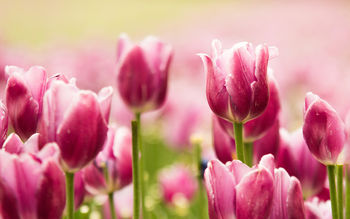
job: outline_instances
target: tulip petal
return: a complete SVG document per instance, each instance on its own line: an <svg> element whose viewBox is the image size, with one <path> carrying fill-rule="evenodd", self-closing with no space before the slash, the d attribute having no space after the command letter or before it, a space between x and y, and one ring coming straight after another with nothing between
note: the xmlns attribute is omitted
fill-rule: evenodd
<svg viewBox="0 0 350 219"><path fill-rule="evenodd" d="M13 133L11 133L8 137L4 143L3 148L6 152L13 154L20 154L22 153L24 149L24 145L20 138L17 134Z"/></svg>
<svg viewBox="0 0 350 219"><path fill-rule="evenodd" d="M291 219L301 219L305 218L305 214L303 196L301 187L300 183L295 177L291 177L290 188L289 186L288 196L286 202L288 214L288 218Z"/></svg>
<svg viewBox="0 0 350 219"><path fill-rule="evenodd" d="M262 169L257 169L249 173L243 177L241 181L236 187L236 213L237 219L248 219L246 218L255 219L260 219L268 218L271 208L272 204L273 192L273 179L270 173L264 168Z"/></svg>
<svg viewBox="0 0 350 219"><path fill-rule="evenodd" d="M100 90L98 94L98 100L100 104L101 108L101 111L107 123L108 123L111 109L111 105L113 93L113 89L110 85L109 87L105 87Z"/></svg>
<svg viewBox="0 0 350 219"><path fill-rule="evenodd" d="M209 163L204 175L205 179L206 190L207 190L209 214L210 219L218 219L235 218L234 206L235 196L234 183L233 178L227 167L220 162L216 160L211 160Z"/></svg>
<svg viewBox="0 0 350 219"><path fill-rule="evenodd" d="M213 142L214 148L216 155L221 162L225 163L229 161L232 161L233 157L232 156L235 151L234 149L235 147L235 140L225 133L225 132L221 127L218 120L219 119L217 116L213 116Z"/></svg>

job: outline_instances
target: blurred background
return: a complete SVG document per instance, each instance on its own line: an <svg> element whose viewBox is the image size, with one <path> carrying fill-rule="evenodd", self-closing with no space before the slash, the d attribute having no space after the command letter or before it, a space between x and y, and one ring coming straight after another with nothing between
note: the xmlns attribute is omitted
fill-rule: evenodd
<svg viewBox="0 0 350 219"><path fill-rule="evenodd" d="M193 146L190 140L194 136L202 140L203 151L202 156L204 160L214 157L211 147L211 113L205 97L205 76L200 58L196 54L201 52L210 53L212 39L219 38L223 43L225 49L240 41L249 41L256 45L263 43L279 48L279 56L269 63L279 84L282 105L281 118L281 126L290 130L300 127L302 120L302 111L305 93L310 90L332 104L343 117L350 108L350 42L350 3L346 1L235 1L183 0L173 1L157 0L139 1L135 0L125 1L106 0L102 1L79 0L73 1L64 0L52 1L38 0L34 1L2 0L0 10L0 76L1 96L6 80L6 76L3 70L5 65L15 65L25 68L34 65L40 65L46 68L49 74L61 73L77 78L77 84L80 88L96 90L108 85L115 87L116 83L115 60L116 44L119 34L126 32L133 41L138 42L148 35L155 35L172 45L175 53L170 72L168 100L162 109L157 112L145 115L143 128L145 137L144 143L149 149L151 160L148 164L150 187L150 209L159 206L160 198L155 195L159 189L157 186L159 170L174 163L184 163L191 167ZM128 126L132 117L115 92L111 120L118 124ZM174 213L171 207L163 206L156 214L170 215ZM191 214L191 210L184 212L182 204L175 213L185 217Z"/></svg>

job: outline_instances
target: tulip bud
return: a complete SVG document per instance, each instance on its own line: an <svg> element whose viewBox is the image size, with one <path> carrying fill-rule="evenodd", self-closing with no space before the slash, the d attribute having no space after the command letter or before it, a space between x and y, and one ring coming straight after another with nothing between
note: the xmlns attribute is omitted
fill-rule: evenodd
<svg viewBox="0 0 350 219"><path fill-rule="evenodd" d="M213 44L213 58L206 55L201 55L207 75L206 95L210 107L215 114L223 118L232 122L244 123L259 116L263 113L267 106L269 98L269 88L267 76L267 70L269 58L269 48L265 45L260 45L254 50L251 44L246 42L236 43L231 49L223 50L220 41L214 39Z"/></svg>
<svg viewBox="0 0 350 219"><path fill-rule="evenodd" d="M42 109L43 96L46 88L47 78L46 70L41 67L37 66L31 67L26 73L23 69L13 66L7 66L5 70L9 76L5 90L6 90L6 104L8 111L10 120L13 127L15 131L21 138L26 139L31 135L35 133L37 129L38 121L41 115Z"/></svg>
<svg viewBox="0 0 350 219"><path fill-rule="evenodd" d="M24 219L42 219L47 218L58 219L62 217L63 212L65 205L65 178L62 171L53 157L45 160L39 160L27 154L19 156L7 153L6 151L0 151L0 211L2 218L7 219L13 218Z"/></svg>
<svg viewBox="0 0 350 219"><path fill-rule="evenodd" d="M305 141L303 137L302 131L303 130L299 129L292 134L288 134L286 130L281 130L281 142L277 160L278 166L282 167L287 170L290 175L294 176L300 180L302 186L304 197L308 198L318 193L322 190L327 176L327 172L326 167L315 159L313 157L307 146Z"/></svg>
<svg viewBox="0 0 350 219"><path fill-rule="evenodd" d="M181 165L177 165L166 169L162 170L159 176L159 181L163 198L164 201L168 204L176 204L177 200L175 199L183 198L190 203L197 189L197 183L196 179L192 173L185 167Z"/></svg>
<svg viewBox="0 0 350 219"><path fill-rule="evenodd" d="M272 74L270 74L269 83L269 93L270 97L266 109L260 116L245 123L243 131L244 137L244 142L253 142L263 137L276 122L278 119L280 108L279 92L278 90L277 83L274 78ZM220 124L233 139L234 137L234 132L232 123L219 117L219 122Z"/></svg>
<svg viewBox="0 0 350 219"><path fill-rule="evenodd" d="M134 46L126 35L121 35L118 42L117 57L118 73L117 82L120 95L126 105L134 111L139 113L142 112L154 110L160 107L165 101L167 89L168 71L172 56L172 50L171 46L160 41L154 37L148 37L139 44Z"/></svg>
<svg viewBox="0 0 350 219"><path fill-rule="evenodd" d="M61 164L64 171L75 172L81 169L93 160L101 149L105 140L108 128L105 120L106 114L101 110L107 107L101 107L96 94L90 91L79 90L75 85L65 83L62 81L58 80L52 82L44 97L42 118L39 123L39 131L40 135L39 140L40 147L49 142L57 142L61 152L60 155Z"/></svg>
<svg viewBox="0 0 350 219"><path fill-rule="evenodd" d="M107 194L115 191L120 189L132 182L132 151L131 132L125 127L117 129L110 127L108 132L103 151L100 152L94 162L85 168L83 170L83 177L85 182L86 188L90 193L95 194Z"/></svg>
<svg viewBox="0 0 350 219"><path fill-rule="evenodd" d="M313 93L309 92L306 96L305 101L304 116L303 135L306 143L309 149L315 158L320 162L326 165L343 164L344 162L343 158L344 157L340 156L343 150L346 137L345 130L345 126L343 122L335 110L325 101Z"/></svg>

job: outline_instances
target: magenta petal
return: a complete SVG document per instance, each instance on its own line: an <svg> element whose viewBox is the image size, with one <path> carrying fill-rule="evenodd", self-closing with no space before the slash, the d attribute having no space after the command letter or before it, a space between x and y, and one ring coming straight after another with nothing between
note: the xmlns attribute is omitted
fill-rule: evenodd
<svg viewBox="0 0 350 219"><path fill-rule="evenodd" d="M241 182L236 186L236 213L237 219L248 219L246 218L255 219L263 219L268 218L271 208L272 204L273 192L273 179L270 173L265 169L258 169L251 172L242 178Z"/></svg>
<svg viewBox="0 0 350 219"><path fill-rule="evenodd" d="M40 66L32 66L23 76L31 93L31 94L36 101L41 105L44 93L46 89L47 74L44 68Z"/></svg>
<svg viewBox="0 0 350 219"><path fill-rule="evenodd" d="M117 56L116 58L117 62L120 62L124 55L125 55L132 45L132 44L127 34L121 34L118 41L117 46Z"/></svg>
<svg viewBox="0 0 350 219"><path fill-rule="evenodd" d="M105 194L107 191L107 183L104 177L103 171L104 170L100 167L94 162L89 165L82 170L83 177L85 184L85 186L88 192L95 195L100 194Z"/></svg>
<svg viewBox="0 0 350 219"><path fill-rule="evenodd" d="M235 197L234 183L232 175L229 171L226 166L219 161L215 160L211 160L208 165L208 167L205 171L205 175L204 176L208 199L208 203L209 213L210 219L218 219L235 218L235 209L234 205Z"/></svg>
<svg viewBox="0 0 350 219"><path fill-rule="evenodd" d="M83 179L83 172L81 171L79 171L75 173L74 178L74 196L75 210L78 210L82 203L83 203L85 196L87 193L86 189L85 188L85 183Z"/></svg>
<svg viewBox="0 0 350 219"><path fill-rule="evenodd" d="M251 171L253 170L250 167L238 160L233 160L233 161L226 164L227 167L230 171L233 176L235 186L241 181L243 177Z"/></svg>
<svg viewBox="0 0 350 219"><path fill-rule="evenodd" d="M6 106L0 100L0 148L2 148L2 146L6 138L8 129L8 112Z"/></svg>
<svg viewBox="0 0 350 219"><path fill-rule="evenodd" d="M206 56L208 55L201 54L200 56L202 59L204 66L204 71L205 71L207 75L206 88L206 94L208 103L213 112L219 116L226 118L229 117L228 108L229 97L225 86L225 75L218 69L214 69L213 63L210 57Z"/></svg>
<svg viewBox="0 0 350 219"><path fill-rule="evenodd" d="M66 202L65 184L65 179L64 175L62 171L56 161L50 160L43 164L43 175L39 183L39 190L37 194L38 205L37 209L38 219L48 219L46 218L54 219L58 219L62 217Z"/></svg>
<svg viewBox="0 0 350 219"><path fill-rule="evenodd" d="M277 156L277 154L279 150L279 145L280 137L279 130L280 126L279 124L279 120L276 120L272 127L271 127L263 137L257 140L253 143L255 160L256 158L257 162L263 155L267 154L271 154L275 156Z"/></svg>
<svg viewBox="0 0 350 219"><path fill-rule="evenodd" d="M13 190L2 180L0 180L0 215L1 215L3 219L21 219L19 212L16 196Z"/></svg>
<svg viewBox="0 0 350 219"><path fill-rule="evenodd" d="M304 202L303 197L302 191L300 183L295 177L291 177L290 187L288 193L287 202L286 202L288 214L288 218L295 219L301 219L305 218Z"/></svg>
<svg viewBox="0 0 350 219"><path fill-rule="evenodd" d="M261 159L258 166L261 168L262 167L266 168L272 175L273 176L274 176L275 162L274 156L271 154L266 154L268 155L264 155Z"/></svg>
<svg viewBox="0 0 350 219"><path fill-rule="evenodd" d="M80 169L86 165L94 159L102 148L104 141L106 137L108 128L102 114L101 113L99 104L96 97L92 92L85 91L81 91L65 114L64 120L57 130L57 142L61 151L61 157L63 161L63 166L71 171L75 171Z"/></svg>
<svg viewBox="0 0 350 219"><path fill-rule="evenodd" d="M3 148L6 152L13 154L20 154L22 153L24 149L24 145L20 138L17 134L13 133L11 133L8 137L4 143Z"/></svg>
<svg viewBox="0 0 350 219"><path fill-rule="evenodd" d="M221 162L225 163L232 160L233 159L233 155L235 151L235 142L233 138L232 138L227 134L225 132L221 127L218 120L219 119L221 119L216 116L213 116L213 129L212 127L213 135L213 142L214 148L216 155Z"/></svg>

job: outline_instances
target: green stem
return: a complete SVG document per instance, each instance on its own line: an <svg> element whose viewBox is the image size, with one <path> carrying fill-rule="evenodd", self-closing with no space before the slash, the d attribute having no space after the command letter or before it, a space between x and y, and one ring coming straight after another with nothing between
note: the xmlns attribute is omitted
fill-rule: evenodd
<svg viewBox="0 0 350 219"><path fill-rule="evenodd" d="M199 187L198 200L198 206L205 206L205 201L203 196L204 194L202 178L201 173L201 152L201 145L200 141L199 141L195 143L195 158L197 175L197 179ZM202 207L200 208L199 209L199 218L205 218L204 211Z"/></svg>
<svg viewBox="0 0 350 219"><path fill-rule="evenodd" d="M333 219L337 219L339 218L338 215L337 198L336 188L335 181L335 166L333 165L327 165L327 169L329 181L329 186L331 202L332 213Z"/></svg>
<svg viewBox="0 0 350 219"><path fill-rule="evenodd" d="M116 219L116 214L114 204L113 192L111 192L108 194L109 204L111 216L112 219Z"/></svg>
<svg viewBox="0 0 350 219"><path fill-rule="evenodd" d="M66 203L67 215L67 219L74 219L74 173L66 172L65 171L66 181Z"/></svg>
<svg viewBox="0 0 350 219"><path fill-rule="evenodd" d="M234 133L236 148L237 158L244 163L245 163L244 149L243 138L243 125L242 123L238 123L234 122Z"/></svg>
<svg viewBox="0 0 350 219"><path fill-rule="evenodd" d="M136 120L131 122L132 128L132 163L133 183L133 215L135 219L139 219L140 217L140 192L139 187L140 189L139 182L139 158L138 137L137 132L138 128L138 124Z"/></svg>
<svg viewBox="0 0 350 219"><path fill-rule="evenodd" d="M343 165L338 165L337 168L337 189L338 207L339 219L343 219Z"/></svg>
<svg viewBox="0 0 350 219"><path fill-rule="evenodd" d="M346 165L346 178L345 176L346 182L346 195L345 200L346 198L346 204L345 209L346 207L345 213L345 217L346 219L350 219L350 172L349 165Z"/></svg>
<svg viewBox="0 0 350 219"><path fill-rule="evenodd" d="M145 192L146 192L145 188L146 184L145 175L145 155L142 144L141 129L141 115L140 113L136 113L135 116L137 123L137 127L138 127L137 131L138 139L138 145L140 153L139 164L140 189L141 197L141 201L142 217L143 219L147 219L147 214L145 202L145 196L146 196Z"/></svg>
<svg viewBox="0 0 350 219"><path fill-rule="evenodd" d="M247 165L251 167L253 164L253 142L246 142L248 143L244 143L244 151L245 161Z"/></svg>

